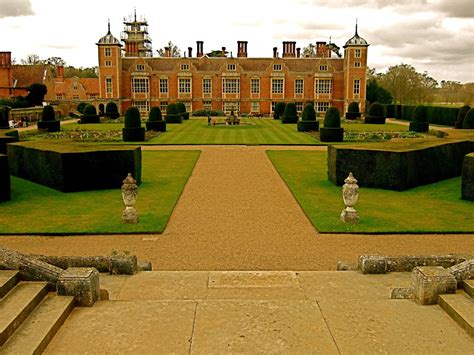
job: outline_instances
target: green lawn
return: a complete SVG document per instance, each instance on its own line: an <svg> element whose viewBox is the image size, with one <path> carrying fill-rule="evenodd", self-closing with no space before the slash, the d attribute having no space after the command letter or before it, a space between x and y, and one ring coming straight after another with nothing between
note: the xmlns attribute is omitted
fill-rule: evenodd
<svg viewBox="0 0 474 355"><path fill-rule="evenodd" d="M474 203L461 200L460 195L461 177L455 178L401 192L380 189L360 188L359 203L355 206L360 216L360 223L356 225L346 225L338 219L344 206L342 199L342 188L334 185L327 179L327 154L323 152L293 151L266 151L269 157L287 185L317 230L321 232L393 233L417 232L474 232Z"/></svg>
<svg viewBox="0 0 474 355"><path fill-rule="evenodd" d="M200 151L156 151L152 152L143 152L142 171L142 183L139 187L138 199L136 205L141 221L135 225L121 223L121 214L124 208L120 189L68 193L64 193L20 178L12 177L12 200L1 204L0 225L0 234L7 234L17 233L24 234L54 234L87 233L95 234L106 233L133 233L148 232L161 233L164 229L179 197L190 175L199 156Z"/></svg>

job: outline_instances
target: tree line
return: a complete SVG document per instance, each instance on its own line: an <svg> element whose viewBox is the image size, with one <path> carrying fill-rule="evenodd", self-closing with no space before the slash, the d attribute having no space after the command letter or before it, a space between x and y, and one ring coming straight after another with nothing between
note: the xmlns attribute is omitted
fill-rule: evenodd
<svg viewBox="0 0 474 355"><path fill-rule="evenodd" d="M97 78L97 66L91 67L81 67L77 68L66 64L65 60L60 57L51 57L44 59L40 58L40 56L36 54L30 54L20 60L20 65L49 65L51 68L51 72L56 76L56 70L57 66L64 66L64 76L67 78L73 77L75 76L81 78Z"/></svg>

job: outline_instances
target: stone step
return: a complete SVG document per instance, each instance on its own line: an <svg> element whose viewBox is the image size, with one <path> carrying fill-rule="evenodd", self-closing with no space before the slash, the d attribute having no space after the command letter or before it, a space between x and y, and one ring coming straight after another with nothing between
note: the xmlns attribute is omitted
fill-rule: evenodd
<svg viewBox="0 0 474 355"><path fill-rule="evenodd" d="M466 293L472 298L474 298L474 280L466 280L464 281L463 282L463 288Z"/></svg>
<svg viewBox="0 0 474 355"><path fill-rule="evenodd" d="M1 270L0 273L0 299L4 297L18 282L19 281L18 272L19 271L11 270Z"/></svg>
<svg viewBox="0 0 474 355"><path fill-rule="evenodd" d="M3 346L1 353L10 354L38 354L42 353L69 315L74 307L74 297L70 296L58 296L54 293L49 293L30 315L26 318L22 324L13 334Z"/></svg>
<svg viewBox="0 0 474 355"><path fill-rule="evenodd" d="M470 336L474 337L474 300L470 297L463 291L459 291L455 294L447 294L439 296L439 304L459 325L467 331Z"/></svg>
<svg viewBox="0 0 474 355"><path fill-rule="evenodd" d="M41 301L47 293L47 282L19 282L0 302L0 346L4 344L7 340Z"/></svg>

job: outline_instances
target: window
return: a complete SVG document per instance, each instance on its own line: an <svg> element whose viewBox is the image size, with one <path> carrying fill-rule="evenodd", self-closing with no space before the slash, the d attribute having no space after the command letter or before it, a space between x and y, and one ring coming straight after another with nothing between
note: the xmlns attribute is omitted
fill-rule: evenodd
<svg viewBox="0 0 474 355"><path fill-rule="evenodd" d="M228 64L227 66L227 70L230 71L235 71L236 69L236 65L234 64Z"/></svg>
<svg viewBox="0 0 474 355"><path fill-rule="evenodd" d="M160 93L168 93L168 79L159 79L159 89Z"/></svg>
<svg viewBox="0 0 474 355"><path fill-rule="evenodd" d="M276 71L281 71L282 69L282 65L280 64L274 64L273 66L273 70Z"/></svg>
<svg viewBox="0 0 474 355"><path fill-rule="evenodd" d="M240 80L238 79L223 79L223 93L227 94L232 93L240 93Z"/></svg>
<svg viewBox="0 0 474 355"><path fill-rule="evenodd" d="M259 113L260 111L260 103L256 101L252 101L254 102L251 102L251 112Z"/></svg>
<svg viewBox="0 0 474 355"><path fill-rule="evenodd" d="M361 67L361 63L360 62L356 62L355 61L354 66L357 68Z"/></svg>
<svg viewBox="0 0 474 355"><path fill-rule="evenodd" d="M187 78L179 78L178 81L178 89L179 93L190 93L191 91L191 79Z"/></svg>
<svg viewBox="0 0 474 355"><path fill-rule="evenodd" d="M260 79L251 79L251 93L254 94L259 94L260 92Z"/></svg>
<svg viewBox="0 0 474 355"><path fill-rule="evenodd" d="M296 79L295 82L295 94L303 94L304 92L304 83L303 79Z"/></svg>
<svg viewBox="0 0 474 355"><path fill-rule="evenodd" d="M275 111L275 107L277 103L276 102L272 102L271 105L271 112L274 112Z"/></svg>
<svg viewBox="0 0 474 355"><path fill-rule="evenodd" d="M356 94L360 94L360 81L359 79L355 79L354 82L353 89L353 93Z"/></svg>
<svg viewBox="0 0 474 355"><path fill-rule="evenodd" d="M77 82L73 82L72 86L73 90L78 90L78 83Z"/></svg>
<svg viewBox="0 0 474 355"><path fill-rule="evenodd" d="M143 64L137 64L136 66L136 70L139 71L144 71L145 69L145 65Z"/></svg>
<svg viewBox="0 0 474 355"><path fill-rule="evenodd" d="M329 107L329 102L316 102L316 112L319 113L325 113Z"/></svg>
<svg viewBox="0 0 474 355"><path fill-rule="evenodd" d="M159 106L160 106L161 111L164 113L165 113L168 105L168 102L166 101L162 101Z"/></svg>
<svg viewBox="0 0 474 355"><path fill-rule="evenodd" d="M296 109L298 112L302 112L303 110L303 102L297 102L295 103Z"/></svg>
<svg viewBox="0 0 474 355"><path fill-rule="evenodd" d="M111 48L107 47L104 49L105 55L106 57L110 57L111 55Z"/></svg>
<svg viewBox="0 0 474 355"><path fill-rule="evenodd" d="M361 58L361 49L355 49L355 58Z"/></svg>
<svg viewBox="0 0 474 355"><path fill-rule="evenodd" d="M56 99L58 100L62 100L63 99L63 95L61 94L56 94Z"/></svg>
<svg viewBox="0 0 474 355"><path fill-rule="evenodd" d="M89 98L94 100L95 99L97 98L97 95L95 94L89 94Z"/></svg>
<svg viewBox="0 0 474 355"><path fill-rule="evenodd" d="M79 100L79 95L73 95L72 98L72 100Z"/></svg>
<svg viewBox="0 0 474 355"><path fill-rule="evenodd" d="M332 91L332 80L328 79L317 79L315 87L317 95L318 94L330 94Z"/></svg>
<svg viewBox="0 0 474 355"><path fill-rule="evenodd" d="M148 78L132 78L132 92L135 93L148 93L149 91L149 82Z"/></svg>
<svg viewBox="0 0 474 355"><path fill-rule="evenodd" d="M230 111L234 111L234 113L238 113L240 110L240 103L238 102L223 102L223 111L226 113L230 113Z"/></svg>
<svg viewBox="0 0 474 355"><path fill-rule="evenodd" d="M189 69L189 64L181 64L181 70L184 71L188 71Z"/></svg>
<svg viewBox="0 0 474 355"><path fill-rule="evenodd" d="M105 66L112 66L112 62L110 60L106 60L105 62Z"/></svg>
<svg viewBox="0 0 474 355"><path fill-rule="evenodd" d="M150 105L149 101L134 101L134 106L136 106L140 112L149 112L150 110Z"/></svg>
<svg viewBox="0 0 474 355"><path fill-rule="evenodd" d="M211 79L203 79L203 86L202 91L203 89L203 94L210 94L212 92Z"/></svg>
<svg viewBox="0 0 474 355"><path fill-rule="evenodd" d="M328 66L326 65L320 65L319 68L320 71L327 71L328 70Z"/></svg>
<svg viewBox="0 0 474 355"><path fill-rule="evenodd" d="M203 101L203 109L206 110L212 110L212 101Z"/></svg>
<svg viewBox="0 0 474 355"><path fill-rule="evenodd" d="M279 79L281 78L275 79L276 78L272 79L272 93L274 94L283 93L284 83L284 79Z"/></svg>
<svg viewBox="0 0 474 355"><path fill-rule="evenodd" d="M192 112L192 106L191 102L186 102L184 103L186 108L186 112Z"/></svg>
<svg viewBox="0 0 474 355"><path fill-rule="evenodd" d="M111 94L112 92L112 78L106 78L105 81L106 92L107 94Z"/></svg>

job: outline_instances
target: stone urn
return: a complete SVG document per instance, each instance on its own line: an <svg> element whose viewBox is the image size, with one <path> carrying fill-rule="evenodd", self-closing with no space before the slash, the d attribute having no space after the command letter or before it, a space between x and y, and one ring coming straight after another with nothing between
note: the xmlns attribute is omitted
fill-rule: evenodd
<svg viewBox="0 0 474 355"><path fill-rule="evenodd" d="M342 210L341 215L341 219L344 223L353 224L358 223L359 219L357 212L354 207L358 201L359 193L359 187L356 180L351 171L348 177L344 180L345 184L343 186L342 190L343 200L346 207Z"/></svg>
<svg viewBox="0 0 474 355"><path fill-rule="evenodd" d="M138 213L134 206L137 200L138 188L136 181L130 173L128 173L127 177L123 180L123 184L121 188L123 201L126 207L122 214L122 221L125 223L137 224L139 220Z"/></svg>

